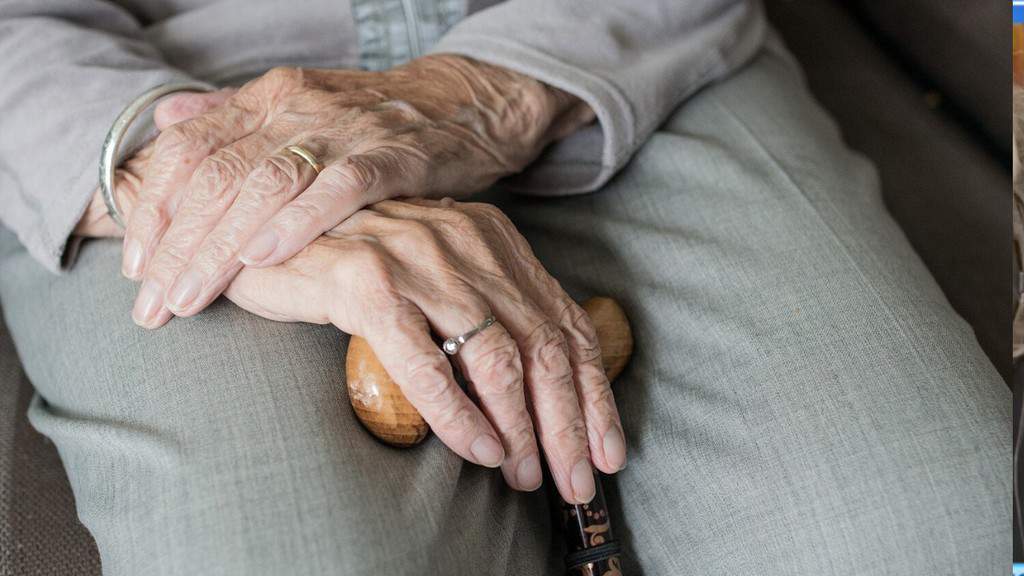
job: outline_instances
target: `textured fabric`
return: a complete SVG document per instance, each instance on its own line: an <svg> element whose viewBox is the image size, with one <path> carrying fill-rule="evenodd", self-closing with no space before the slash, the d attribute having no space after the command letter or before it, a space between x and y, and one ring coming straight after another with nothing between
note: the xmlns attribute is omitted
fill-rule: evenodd
<svg viewBox="0 0 1024 576"><path fill-rule="evenodd" d="M808 97L794 64L775 47L731 79L702 91L660 128L627 167L598 194L538 200L493 193L528 237L540 258L576 298L607 294L621 300L633 323L637 354L616 385L631 452L629 465L607 488L627 552L627 573L664 574L995 574L1004 570L1010 547L1009 395L966 324L955 313L884 209L872 166L842 145L834 125ZM106 574L561 574L544 496L510 493L496 472L463 464L434 439L411 451L393 451L372 441L351 415L342 387L344 337L332 328L261 321L222 300L202 314L150 333L133 326L128 314L134 286L118 277L119 245L112 241L88 242L69 275L49 275L6 232L0 245L0 298L26 370L41 396L31 407L32 422L59 446L85 524L96 537Z"/></svg>
<svg viewBox="0 0 1024 576"><path fill-rule="evenodd" d="M92 576L100 573L99 560L94 542L76 518L73 497L65 474L52 444L28 425L25 415L33 389L22 371L9 336L0 320L0 576Z"/></svg>
<svg viewBox="0 0 1024 576"><path fill-rule="evenodd" d="M581 130L550 147L527 172L509 182L518 192L542 195L561 195L596 190L621 169L665 117L692 93L744 63L760 47L766 26L759 1L722 0L659 1L611 0L512 0L472 15L453 27L431 51L461 54L524 73L580 97L594 110L599 124Z"/></svg>
<svg viewBox="0 0 1024 576"><path fill-rule="evenodd" d="M767 4L768 13L806 72L810 88L843 129L844 138L851 147L868 155L878 168L886 204L945 293L956 311L973 326L981 345L1008 382L1011 374L1009 332L1011 280L1007 264L1013 259L1010 243L1011 215L1007 196L1011 186L1009 163L995 155L976 134L950 115L946 106L929 107L925 95L926 86L919 85L840 3L776 1ZM998 28L978 32L998 35L1010 26L1004 19ZM1010 110L1010 91L1001 89L1006 99L1002 107ZM946 41L936 36L935 43Z"/></svg>
<svg viewBox="0 0 1024 576"><path fill-rule="evenodd" d="M166 1L133 2L135 13L107 0L12 0L0 4L0 85L0 163L0 220L17 233L35 257L52 270L58 270L70 232L84 211L97 185L99 151L105 134L119 111L140 93L160 83L191 78L229 84L258 74L275 65L355 66L356 51L343 40L354 35L345 0L307 0L285 3L274 0L221 0L167 14L173 4ZM157 20L141 25L146 13L162 13ZM38 169L40 162L60 158L45 170Z"/></svg>
<svg viewBox="0 0 1024 576"><path fill-rule="evenodd" d="M509 65L586 99L594 107L600 124L568 139L534 165L549 193L593 190L623 164L660 121L693 91L730 71L753 54L760 42L763 23L757 0L704 0L682 3L671 0L598 2L513 0L496 7L483 0L460 0L462 11L441 0L381 0L352 4L345 0L214 0L187 2L168 0L52 0L9 0L0 5L0 109L0 221L16 233L32 254L53 272L59 270L69 236L96 188L99 151L103 137L118 112L141 92L157 84L190 77L218 84L238 84L278 65L355 68L360 65L359 48L376 51L367 55L374 67L401 62L421 52L461 15L480 10L451 31L456 37L439 48ZM45 170L37 169L41 158L60 158ZM357 10L363 26L357 33L352 9Z"/></svg>
<svg viewBox="0 0 1024 576"><path fill-rule="evenodd" d="M355 21L358 38L361 67L370 70L385 70L425 54L453 24L465 17L468 6L464 0L351 0L352 12Z"/></svg>

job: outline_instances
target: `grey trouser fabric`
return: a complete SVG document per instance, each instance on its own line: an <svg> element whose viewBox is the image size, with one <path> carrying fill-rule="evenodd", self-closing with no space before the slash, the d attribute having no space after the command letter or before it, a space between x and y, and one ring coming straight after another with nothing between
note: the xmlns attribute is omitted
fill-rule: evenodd
<svg viewBox="0 0 1024 576"><path fill-rule="evenodd" d="M611 295L622 301L635 327L637 355L615 386L629 439L630 463L608 486L633 575L706 574L998 574L1005 571L1010 548L1009 393L886 211L870 164L844 147L833 124L808 96L795 65L775 46L734 77L705 90L670 118L617 178L598 194L558 199L535 199L490 195L516 220L542 260L574 296ZM106 574L218 574L560 574L545 495L511 493L496 472L464 464L434 439L411 451L391 450L373 441L352 417L342 385L345 337L330 327L273 323L250 315L223 301L194 319L176 320L152 334L134 326L128 315L135 286L118 276L119 243L88 241L71 273L58 277L47 272L5 233L0 254L0 296L12 335L39 397L30 410L33 424L56 443L70 476L80 516L97 540Z"/></svg>

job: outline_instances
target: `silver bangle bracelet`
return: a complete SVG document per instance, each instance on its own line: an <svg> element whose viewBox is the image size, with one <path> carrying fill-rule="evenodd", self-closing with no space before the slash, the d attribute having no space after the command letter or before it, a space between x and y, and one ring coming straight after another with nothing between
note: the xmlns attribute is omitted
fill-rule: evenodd
<svg viewBox="0 0 1024 576"><path fill-rule="evenodd" d="M107 134L103 144L99 166L99 179L100 189L110 216L121 228L126 226L117 198L114 193L114 179L118 150L130 126L140 114L159 99L172 93L184 91L207 92L214 90L211 85L199 82L191 81L161 84L143 93L134 100L118 115Z"/></svg>

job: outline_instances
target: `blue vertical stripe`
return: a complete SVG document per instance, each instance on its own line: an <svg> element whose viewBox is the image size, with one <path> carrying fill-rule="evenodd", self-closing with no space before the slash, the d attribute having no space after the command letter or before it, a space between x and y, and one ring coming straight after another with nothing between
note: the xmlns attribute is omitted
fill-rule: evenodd
<svg viewBox="0 0 1024 576"><path fill-rule="evenodd" d="M425 54L450 27L466 16L467 0L352 0L351 5L357 32L361 67L368 70L385 70Z"/></svg>

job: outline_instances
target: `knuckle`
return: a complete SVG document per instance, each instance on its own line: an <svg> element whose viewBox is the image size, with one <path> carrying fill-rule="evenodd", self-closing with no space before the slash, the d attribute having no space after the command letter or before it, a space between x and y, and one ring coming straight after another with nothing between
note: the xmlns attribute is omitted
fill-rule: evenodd
<svg viewBox="0 0 1024 576"><path fill-rule="evenodd" d="M166 157L190 160L197 160L211 151L210 133L217 130L218 126L214 125L213 121L203 117L199 117L189 120L179 122L163 130L158 136L156 141L155 156L160 157Z"/></svg>
<svg viewBox="0 0 1024 576"><path fill-rule="evenodd" d="M591 363L587 364L581 364L577 367L576 380L578 383L582 401L586 403L598 403L603 402L603 397L610 395L611 389L603 366L599 363Z"/></svg>
<svg viewBox="0 0 1024 576"><path fill-rule="evenodd" d="M288 89L303 85L304 72L299 68L284 66L277 66L267 71L259 80L261 86L272 90L277 89Z"/></svg>
<svg viewBox="0 0 1024 576"><path fill-rule="evenodd" d="M474 219L466 210L452 209L448 215L448 219L452 225L461 231L473 232L477 232L478 228Z"/></svg>
<svg viewBox="0 0 1024 576"><path fill-rule="evenodd" d="M486 216L493 218L504 218L505 216L503 212L496 206L492 204L481 202L470 202L465 204L470 209L477 211Z"/></svg>
<svg viewBox="0 0 1024 576"><path fill-rule="evenodd" d="M203 161L197 169L195 177L200 186L193 191L196 200L205 204L213 202L223 202L230 196L229 192L233 191L245 176L244 161L236 154L226 150L222 150Z"/></svg>
<svg viewBox="0 0 1024 576"><path fill-rule="evenodd" d="M488 236L480 221L472 216L463 212L459 212L455 219L455 228L459 234L475 245L484 246L489 246L487 239Z"/></svg>
<svg viewBox="0 0 1024 576"><path fill-rule="evenodd" d="M478 361L479 383L482 388L481 393L485 395L493 395L508 396L522 393L522 369L518 355L518 351L513 341L508 341L490 349L480 355Z"/></svg>
<svg viewBox="0 0 1024 576"><path fill-rule="evenodd" d="M516 424L505 430L502 433L506 442L515 449L524 449L532 447L534 440L534 429L528 413L524 410L519 416Z"/></svg>
<svg viewBox="0 0 1024 576"><path fill-rule="evenodd" d="M152 267L147 272L154 277L160 277L184 269L189 260L185 255L185 248L173 240L169 243L166 238L160 251L154 258Z"/></svg>
<svg viewBox="0 0 1024 576"><path fill-rule="evenodd" d="M278 156L270 156L262 162L260 166L250 174L247 180L247 186L260 200L278 197L290 191L301 180L297 165Z"/></svg>
<svg viewBox="0 0 1024 576"><path fill-rule="evenodd" d="M600 361L601 357L600 344L596 330L588 314L577 304L567 297L563 297L565 301L561 318L562 324L571 335L573 344L571 350L577 362L586 363Z"/></svg>
<svg viewBox="0 0 1024 576"><path fill-rule="evenodd" d="M343 275L342 282L351 281L352 270L358 270L359 292L381 300L393 299L397 298L398 290L395 280L391 262L386 253L378 246L369 242L353 245L348 251L347 260L351 265L343 267L339 272Z"/></svg>
<svg viewBox="0 0 1024 576"><path fill-rule="evenodd" d="M367 133L381 136L389 132L388 127L393 123L386 112L386 108L382 108L380 104L370 108L357 107L352 109L353 119L353 124L357 125L360 129Z"/></svg>
<svg viewBox="0 0 1024 576"><path fill-rule="evenodd" d="M353 255L361 272L370 276L378 278L383 278L391 275L391 271L384 253L373 244L367 243L363 243L359 249L356 249Z"/></svg>
<svg viewBox="0 0 1024 576"><path fill-rule="evenodd" d="M437 423L440 428L449 430L460 433L467 433L473 430L476 426L477 420L474 414L469 407L461 404L455 404L439 412L437 419Z"/></svg>
<svg viewBox="0 0 1024 576"><path fill-rule="evenodd" d="M397 236L401 245L410 249L414 249L423 256L431 260L436 260L442 257L439 240L431 228L427 225L421 222L414 220L402 220L399 224L400 230Z"/></svg>
<svg viewBox="0 0 1024 576"><path fill-rule="evenodd" d="M470 202L463 205L468 212L479 214L480 219L499 229L515 229L514 225L505 213L499 208L493 204L480 202Z"/></svg>
<svg viewBox="0 0 1024 576"><path fill-rule="evenodd" d="M349 158L347 163L342 169L338 171L337 176L340 181L342 188L348 189L369 190L374 188L378 184L381 179L382 175L375 163L365 158L358 157Z"/></svg>
<svg viewBox="0 0 1024 576"><path fill-rule="evenodd" d="M406 100L396 98L383 101L375 107L376 110L393 112L399 118L402 123L415 125L426 124L430 122L429 118L412 103Z"/></svg>
<svg viewBox="0 0 1024 576"><path fill-rule="evenodd" d="M615 403L615 398L613 392L606 379L603 384L597 386L589 393L590 403L592 406L598 409L603 413L607 413L610 407L614 411Z"/></svg>
<svg viewBox="0 0 1024 576"><path fill-rule="evenodd" d="M414 220L402 220L400 224L403 235L414 241L426 243L433 243L437 241L431 228L427 225L421 222Z"/></svg>
<svg viewBox="0 0 1024 576"><path fill-rule="evenodd" d="M157 155L179 153L193 146L193 136L192 131L188 129L189 122L183 122L172 125L161 132L158 136L156 142L156 148L158 151Z"/></svg>
<svg viewBox="0 0 1024 576"><path fill-rule="evenodd" d="M560 329L552 323L545 321L536 328L531 336L534 350L534 358L545 375L543 383L550 384L561 383L571 378L571 367L568 361L566 341L564 336Z"/></svg>
<svg viewBox="0 0 1024 576"><path fill-rule="evenodd" d="M487 235L475 217L467 211L456 209L449 209L442 220L445 237L457 242L461 245L479 250L483 249L487 252L486 256L481 256L486 260L495 260L494 256L487 240Z"/></svg>
<svg viewBox="0 0 1024 576"><path fill-rule="evenodd" d="M553 428L544 435L546 442L552 442L558 445L567 446L585 446L587 442L587 431L586 426L582 418L578 417L569 420Z"/></svg>
<svg viewBox="0 0 1024 576"><path fill-rule="evenodd" d="M311 201L304 198L304 194L292 201L282 213L281 220L281 228L285 230L301 230L311 228L320 227L324 218L323 212L319 205Z"/></svg>
<svg viewBox="0 0 1024 576"><path fill-rule="evenodd" d="M199 259L198 264L210 272L220 268L224 263L231 262L235 260L237 256L237 248L236 244L225 238L211 238L204 250L204 255Z"/></svg>
<svg viewBox="0 0 1024 576"><path fill-rule="evenodd" d="M404 368L410 393L423 402L434 405L444 402L450 395L448 372L449 366L447 360L441 352L419 352L406 359Z"/></svg>

